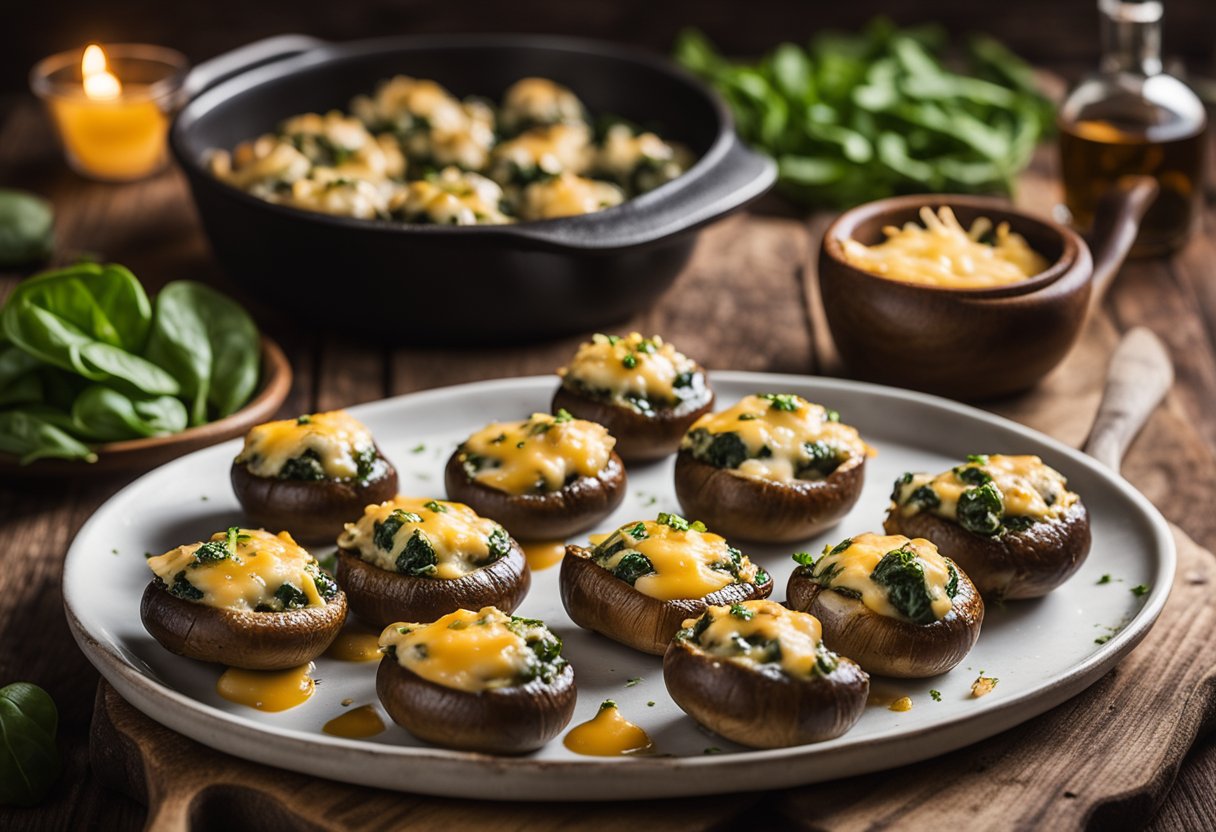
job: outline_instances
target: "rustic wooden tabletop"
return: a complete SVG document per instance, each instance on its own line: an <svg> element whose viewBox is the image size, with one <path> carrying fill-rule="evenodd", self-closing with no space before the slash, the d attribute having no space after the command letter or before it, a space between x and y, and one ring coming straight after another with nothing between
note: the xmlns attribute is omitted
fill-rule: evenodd
<svg viewBox="0 0 1216 832"><path fill-rule="evenodd" d="M0 131L0 183L39 191L54 200L61 256L85 253L124 263L152 287L174 278L208 280L245 301L263 327L285 346L297 377L284 414L340 407L427 388L493 377L549 373L573 350L579 338L508 348L455 350L392 349L364 346L333 334L305 331L229 282L210 255L180 174L172 170L141 184L118 186L87 182L66 170L40 111L24 100L11 107ZM1207 550L1216 548L1216 409L1216 207L1209 196L1201 230L1176 258L1129 263L1068 361L1029 395L983 405L1077 445L1083 440L1101 392L1106 363L1120 332L1138 324L1148 326L1166 341L1177 369L1177 384L1125 461L1124 474L1171 519ZM142 805L100 786L89 765L87 740L98 676L71 641L61 609L60 580L63 555L79 527L125 480L50 482L0 481L0 683L21 679L41 684L59 704L65 772L44 806L28 810L0 810L0 829L139 829L145 819ZM709 367L807 374L841 374L818 308L813 259L828 216L803 217L771 199L704 232L690 267L655 308L618 328L661 333ZM1150 819L1156 828L1216 828L1216 740L1207 735L1213 716L1208 710L1187 731L1200 737L1183 760L1159 761L1146 791L1121 820L1138 825ZM1046 213L1057 199L1051 149L1045 147L1024 179L1016 201ZM508 810L499 816L495 829L516 827ZM0 275L0 297L20 277Z"/></svg>

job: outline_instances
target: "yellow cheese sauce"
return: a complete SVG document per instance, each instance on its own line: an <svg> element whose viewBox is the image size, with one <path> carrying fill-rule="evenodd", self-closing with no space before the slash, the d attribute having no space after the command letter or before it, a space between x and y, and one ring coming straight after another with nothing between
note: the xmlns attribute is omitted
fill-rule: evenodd
<svg viewBox="0 0 1216 832"><path fill-rule="evenodd" d="M549 219L591 213L620 204L625 201L625 194L620 188L611 183L579 176L566 170L559 175L529 184L523 190L519 208L519 218L526 220Z"/></svg>
<svg viewBox="0 0 1216 832"><path fill-rule="evenodd" d="M461 448L462 459L476 481L511 495L552 492L562 489L571 478L594 477L600 474L608 464L616 441L602 425L573 418L563 410L556 415L537 413L522 421L492 423L468 438Z"/></svg>
<svg viewBox="0 0 1216 832"><path fill-rule="evenodd" d="M389 626L381 634L379 643L385 653L393 654L398 663L424 679L456 690L475 692L518 685L535 665L536 655L531 646L535 642L554 638L542 624L512 617L491 606L478 611L458 610L428 624L397 623Z"/></svg>
<svg viewBox="0 0 1216 832"><path fill-rule="evenodd" d="M379 633L365 630L360 625L348 625L336 638L325 652L325 656L342 661L353 662L364 662L379 660L382 656L379 646Z"/></svg>
<svg viewBox="0 0 1216 832"><path fill-rule="evenodd" d="M709 532L700 524L691 524L673 515L661 514L658 521L639 521L627 524L597 544L595 562L615 575L624 560L634 554L640 554L649 561L652 571L637 577L633 584L636 590L657 600L700 599L736 582L763 583L771 579L744 555L731 547L723 537Z"/></svg>
<svg viewBox="0 0 1216 832"><path fill-rule="evenodd" d="M564 746L575 753L590 756L618 756L642 753L653 750L653 741L643 729L625 719L614 702L607 700L601 707L594 718L576 726L568 732L563 741Z"/></svg>
<svg viewBox="0 0 1216 832"><path fill-rule="evenodd" d="M798 678L809 677L818 673L830 673L835 665L835 657L822 645L822 627L818 619L809 614L790 610L775 601L754 600L728 606L710 606L701 617L685 620L679 638L694 645L700 652L751 667L776 663L786 675Z"/></svg>
<svg viewBox="0 0 1216 832"><path fill-rule="evenodd" d="M352 709L328 721L322 728L323 732L335 736L346 738L365 738L377 735L385 730L385 723L374 706L369 704Z"/></svg>
<svg viewBox="0 0 1216 832"><path fill-rule="evenodd" d="M873 246L867 246L853 239L839 239L845 259L850 265L881 277L903 282L949 288L987 288L1021 282L1049 267L1047 261L1030 247L1023 237L1010 231L1007 222L995 227L995 242L990 245L980 240L994 228L987 218L976 219L969 231L963 228L949 207L942 207L936 215L929 207L922 207L919 213L924 226L908 223L901 228L884 227L885 241Z"/></svg>
<svg viewBox="0 0 1216 832"><path fill-rule="evenodd" d="M208 606L243 612L283 608L283 601L275 594L286 585L302 594L295 597L304 601L294 606L321 607L327 602L316 586L320 576L315 558L296 543L286 531L275 535L259 529L233 529L228 532L215 532L208 543L198 542L184 545L147 560L148 566L175 594ZM174 590L181 586L183 580L202 597L194 597L195 591L184 594Z"/></svg>
<svg viewBox="0 0 1216 832"><path fill-rule="evenodd" d="M275 421L256 426L246 435L243 449L236 459L236 463L244 463L251 474L264 477L278 477L287 462L310 452L316 456L326 476L331 479L352 479L359 473L357 456L374 448L374 441L368 429L343 410L312 414L307 414L294 419Z"/></svg>
<svg viewBox="0 0 1216 832"><path fill-rule="evenodd" d="M311 697L315 690L315 683L311 676L313 665L309 663L298 667L279 671L262 671L228 667L220 677L216 686L217 693L227 700L266 712L279 712L301 705Z"/></svg>
<svg viewBox="0 0 1216 832"><path fill-rule="evenodd" d="M560 563L565 553L565 541L523 541L520 545L524 552L526 560L531 571L540 571L554 566Z"/></svg>
<svg viewBox="0 0 1216 832"><path fill-rule="evenodd" d="M521 172L539 171L558 179L560 174L582 174L592 163L591 131L585 123L570 122L532 127L516 137L500 143L492 151L491 177L500 182L509 182Z"/></svg>
<svg viewBox="0 0 1216 832"><path fill-rule="evenodd" d="M359 520L347 524L338 539L338 546L357 552L363 560L387 571L398 571L398 560L417 534L434 553L435 563L422 576L448 580L460 578L504 555L510 539L497 523L479 515L463 503L399 496L391 500L368 506ZM391 549L382 548L377 539L382 543L387 536L382 529L397 526L391 537Z"/></svg>
<svg viewBox="0 0 1216 832"><path fill-rule="evenodd" d="M1067 481L1061 474L1043 463L1039 457L1031 455L994 455L972 457L967 463L936 475L920 473L905 477L898 485L896 501L905 517L923 510L912 494L926 485L936 494L939 503L929 510L938 516L957 521L958 501L964 492L975 486L975 477L967 481L968 469L977 469L987 475L1000 491L1005 517L1026 517L1038 520L1057 519L1078 501L1078 496L1067 489Z"/></svg>
<svg viewBox="0 0 1216 832"><path fill-rule="evenodd" d="M503 191L499 185L486 177L454 167L446 168L426 179L411 182L389 200L389 210L407 220L447 225L501 224L510 221L499 208L503 198Z"/></svg>
<svg viewBox="0 0 1216 832"><path fill-rule="evenodd" d="M697 369L695 363L657 335L646 338L636 331L622 337L600 334L594 335L591 341L582 343L568 366L557 370L564 384L572 389L599 395L606 393L614 402L640 409L638 402L645 402L648 407L671 406L678 403L677 383L688 387L692 382L692 375Z"/></svg>
<svg viewBox="0 0 1216 832"><path fill-rule="evenodd" d="M501 123L506 130L513 131L530 124L549 124L561 122L573 122L581 120L584 116L582 103L570 89L548 79L528 76L512 84L505 92L500 115Z"/></svg>
<svg viewBox="0 0 1216 832"><path fill-rule="evenodd" d="M939 620L949 614L954 603L947 589L951 581L951 568L932 542L922 538L910 539L900 535L886 536L866 533L849 538L845 547L825 547L825 554L812 566L812 576L826 587L843 589L858 595L867 608L878 614L906 621L906 616L892 604L888 588L874 581L872 575L879 564L888 553L902 549L912 552L924 575L925 585L934 619Z"/></svg>
<svg viewBox="0 0 1216 832"><path fill-rule="evenodd" d="M913 706L913 702L911 698L907 696L903 696L893 701L888 707L889 710L896 712L906 712L911 710Z"/></svg>
<svg viewBox="0 0 1216 832"><path fill-rule="evenodd" d="M749 457L729 471L744 476L776 481L791 481L798 478L815 479L824 476L823 470L815 470L815 461L807 447L820 443L833 451L839 461L868 455L870 450L855 428L839 422L837 415L823 407L791 394L749 395L727 410L702 416L692 426L682 441L681 447L700 455L700 445L721 434L733 434L741 440Z"/></svg>

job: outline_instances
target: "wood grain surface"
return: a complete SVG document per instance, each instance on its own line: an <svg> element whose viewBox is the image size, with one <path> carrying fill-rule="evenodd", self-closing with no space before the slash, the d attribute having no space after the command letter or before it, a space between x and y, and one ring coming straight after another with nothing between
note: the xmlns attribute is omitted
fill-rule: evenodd
<svg viewBox="0 0 1216 832"><path fill-rule="evenodd" d="M756 796L755 823L834 828L916 826L936 807L964 820L964 806L999 817L994 826L1107 827L1153 823L1159 828L1216 828L1216 745L1209 738L1181 757L1191 738L1210 733L1212 715L1196 706L1200 679L1212 694L1212 654L1178 649L1179 640L1212 632L1211 572L1199 550L1182 545L1192 560L1174 593L1188 605L1186 625L1159 629L1122 665L1081 698L966 755L923 764L928 778L893 772L779 796ZM292 359L297 381L283 413L349 405L424 388L498 376L549 372L569 354L576 339L493 350L386 350L302 330L271 307L248 299L212 263L179 175L172 171L134 186L88 183L64 170L40 112L26 104L11 110L0 131L0 183L38 190L56 202L62 257L86 251L127 264L152 287L175 278L204 279L241 298ZM1203 548L1216 548L1216 412L1216 211L1208 204L1201 233L1174 260L1134 263L1125 270L1070 357L1030 394L985 406L1078 446L1084 440L1101 394L1107 359L1121 331L1144 324L1164 339L1176 369L1176 386L1128 453L1123 473ZM77 529L124 480L104 482L0 483L0 680L31 680L49 690L61 708L60 745L65 757L65 773L46 804L33 810L0 810L0 829L138 829L146 819L140 803L104 786L88 767L87 740L97 676L71 642L62 614L59 584L63 554ZM818 307L813 262L825 217L803 218L774 200L706 231L690 266L653 312L620 326L660 332L711 368L840 374ZM680 821L688 829L730 825L739 804L718 803L712 817L683 810L678 802L596 812L573 807L528 808L535 824L614 823L616 812L638 824ZM517 811L394 796L401 828L430 828L486 818L488 829L528 827ZM1050 152L1043 151L1023 183L1018 203L1045 212L1056 201ZM216 801L207 825L240 828L241 799ZM1049 748L1067 752L1068 764L1036 765ZM1139 752L1150 741L1159 750L1149 757ZM19 276L0 277L0 293ZM1023 736L1041 751L1027 752Z"/></svg>

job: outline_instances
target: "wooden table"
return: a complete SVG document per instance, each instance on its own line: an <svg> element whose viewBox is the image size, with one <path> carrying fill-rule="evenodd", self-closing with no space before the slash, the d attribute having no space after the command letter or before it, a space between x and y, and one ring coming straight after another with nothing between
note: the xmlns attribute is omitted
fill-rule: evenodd
<svg viewBox="0 0 1216 832"><path fill-rule="evenodd" d="M176 278L204 279L247 301L260 324L284 345L296 370L296 382L284 414L340 407L431 387L502 376L549 373L573 350L579 338L512 348L464 350L392 349L364 346L335 335L300 331L272 308L254 301L229 282L210 256L180 175L173 170L140 185L114 186L86 182L65 170L40 112L21 101L0 129L0 184L31 188L52 198L57 209L60 258L86 252L126 264L151 287ZM1206 548L1216 548L1216 463L1216 209L1209 203L1202 232L1175 259L1130 264L1069 360L1030 395L984 405L1077 445L1083 440L1099 397L1107 359L1119 333L1136 324L1148 325L1166 341L1177 367L1177 385L1127 458L1123 473L1169 517ZM0 482L0 684L19 679L39 683L52 694L60 707L65 773L46 804L34 810L0 810L0 829L139 828L145 816L140 804L100 787L89 769L86 742L98 676L77 650L64 623L59 585L63 555L79 526L124 482L81 480L52 484ZM689 267L655 309L616 328L661 333L710 367L791 373L840 374L816 299L814 256L827 216L801 217L774 200L707 230ZM1157 828L1216 828L1216 740L1198 741L1175 777L1163 769L1144 799L1121 817L1131 824L1154 816ZM1018 202L1046 212L1057 197L1051 177L1053 161L1045 149L1023 183ZM763 820L788 824L789 816L767 809ZM1 295L18 275L0 277Z"/></svg>

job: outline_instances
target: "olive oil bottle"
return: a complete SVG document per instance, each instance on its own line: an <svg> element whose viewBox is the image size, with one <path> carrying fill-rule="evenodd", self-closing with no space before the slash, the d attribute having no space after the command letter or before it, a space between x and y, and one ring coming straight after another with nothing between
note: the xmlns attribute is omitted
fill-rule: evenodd
<svg viewBox="0 0 1216 832"><path fill-rule="evenodd" d="M1171 253L1184 243L1198 220L1202 192L1207 119L1202 101L1180 80L1163 72L1160 54L1162 3L1157 0L1130 2L1126 0L1099 0L1102 42L1101 72L1086 79L1069 95L1059 113L1061 171L1066 204L1078 229L1088 231L1099 198L1127 175L1151 175L1159 181L1160 194L1144 218L1131 256L1157 256Z"/></svg>

